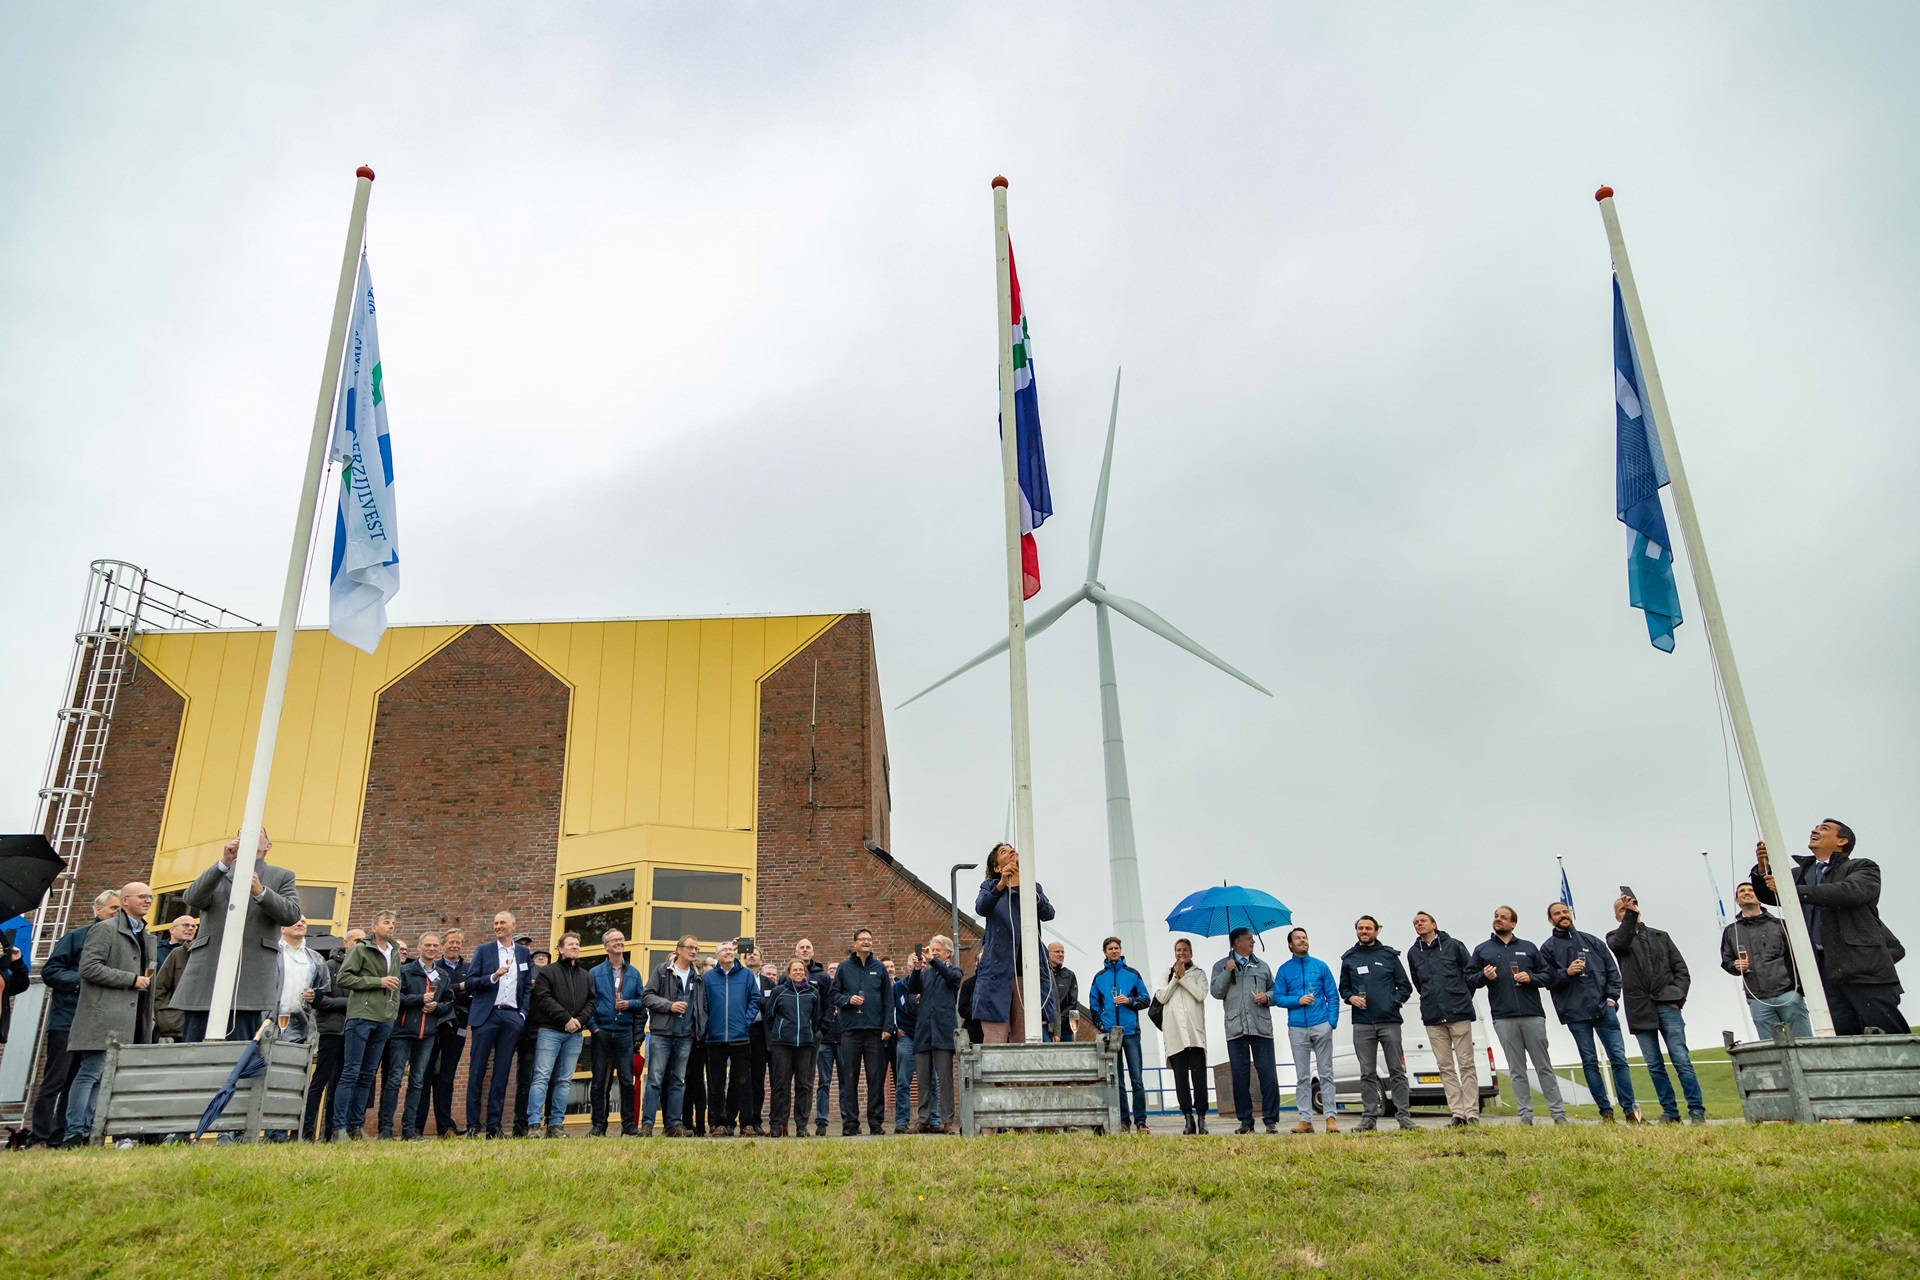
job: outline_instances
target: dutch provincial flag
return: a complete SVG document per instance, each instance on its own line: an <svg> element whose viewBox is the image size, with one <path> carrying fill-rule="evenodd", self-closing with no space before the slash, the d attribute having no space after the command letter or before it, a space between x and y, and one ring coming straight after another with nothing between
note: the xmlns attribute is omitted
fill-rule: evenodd
<svg viewBox="0 0 1920 1280"><path fill-rule="evenodd" d="M1031 599L1041 588L1037 545L1032 534L1053 512L1044 453L1033 370L1032 349L1010 240L1008 246L1015 397L1017 476L1020 492L1021 542L1023 599Z"/></svg>
<svg viewBox="0 0 1920 1280"><path fill-rule="evenodd" d="M1671 546L1659 492L1669 479L1616 277L1613 284L1616 412L1617 420L1616 489L1617 518L1630 529L1629 588L1631 605L1644 611L1652 645L1666 652L1674 651L1674 630L1683 622Z"/></svg>
<svg viewBox="0 0 1920 1280"><path fill-rule="evenodd" d="M330 574L330 633L365 652L374 653L386 626L386 603L398 592L399 578L392 447L389 436L373 289L367 259L363 251L345 353L345 363L331 444L331 457L343 465Z"/></svg>

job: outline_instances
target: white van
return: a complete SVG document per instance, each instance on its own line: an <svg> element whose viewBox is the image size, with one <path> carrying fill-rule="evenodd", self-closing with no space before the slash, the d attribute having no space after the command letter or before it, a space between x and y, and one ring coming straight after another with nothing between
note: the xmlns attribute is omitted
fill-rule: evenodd
<svg viewBox="0 0 1920 1280"><path fill-rule="evenodd" d="M1408 1078L1410 1107L1448 1108L1438 1064L1427 1035L1427 1029L1416 1017L1403 1023L1403 1056ZM1362 1101L1359 1063L1352 1047L1352 1023L1345 1017L1335 1033L1334 1069L1337 1101L1342 1109L1358 1109ZM1483 1108L1499 1095L1499 1081L1493 1054L1494 1033L1490 1022L1476 1010L1474 1041L1480 1100ZM1391 1114L1391 1098L1382 1096L1382 1115ZM1382 1062L1380 1079L1383 1095L1387 1092L1387 1076ZM1412 1012L1418 1007L1411 1001L1406 1012Z"/></svg>

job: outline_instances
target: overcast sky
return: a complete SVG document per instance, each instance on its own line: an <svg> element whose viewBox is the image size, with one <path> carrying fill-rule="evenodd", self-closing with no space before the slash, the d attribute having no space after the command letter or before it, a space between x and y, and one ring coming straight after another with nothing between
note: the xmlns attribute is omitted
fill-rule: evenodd
<svg viewBox="0 0 1920 1280"><path fill-rule="evenodd" d="M110 556L261 619L274 613L356 164L378 169L369 223L405 551L394 622L871 609L889 708L1000 635L1004 616L989 178L1007 174L1057 512L1040 534L1046 605L1079 582L1115 365L1127 368L1102 576L1275 690L1269 700L1121 621L1116 643L1148 919L1223 878L1276 892L1334 960L1364 910L1403 948L1419 907L1472 945L1504 901L1538 939L1563 855L1588 929L1606 931L1615 886L1631 883L1695 968L1694 1042L1738 1024L1700 851L1709 850L1724 887L1750 862L1751 824L1730 797L1703 629L1690 585L1676 655L1655 652L1626 597L1624 537L1613 510L1609 255L1592 190L1613 185L1789 844L1826 815L1849 820L1886 874L1882 910L1897 933L1920 940L1917 491L1920 487L1919 112L1911 6L1553 7L715 5L62 7L0 6L0 436L9 484L0 714L5 825L29 822L89 559ZM932 884L983 853L1005 823L1009 759L1003 662L890 716L896 853ZM1032 647L1037 859L1067 936L1090 947L1110 928L1092 615L1082 609Z"/></svg>

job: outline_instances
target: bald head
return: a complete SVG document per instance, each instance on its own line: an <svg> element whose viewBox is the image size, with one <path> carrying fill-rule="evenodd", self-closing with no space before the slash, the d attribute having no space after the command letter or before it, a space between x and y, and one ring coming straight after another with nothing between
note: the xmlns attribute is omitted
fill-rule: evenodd
<svg viewBox="0 0 1920 1280"><path fill-rule="evenodd" d="M152 890L146 883L135 881L124 885L120 891L121 909L133 918L144 918L151 909L154 897Z"/></svg>

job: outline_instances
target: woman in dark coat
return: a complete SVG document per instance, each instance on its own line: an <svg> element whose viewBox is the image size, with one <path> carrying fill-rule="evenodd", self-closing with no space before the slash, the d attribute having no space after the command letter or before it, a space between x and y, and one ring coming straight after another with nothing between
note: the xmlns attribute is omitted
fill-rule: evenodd
<svg viewBox="0 0 1920 1280"><path fill-rule="evenodd" d="M984 920L984 935L972 993L971 1016L982 1024L985 1044L1024 1043L1024 1014L1017 976L1026 958L1021 954L1017 914L1021 896L1018 855L1011 845L1001 843L994 848L987 861L988 878L983 881L976 900L976 911ZM1049 1023L1056 1021L1049 969L1044 953L1035 960L1039 968L1043 1017ZM1052 920L1056 912L1040 886L1034 886L1039 921Z"/></svg>

